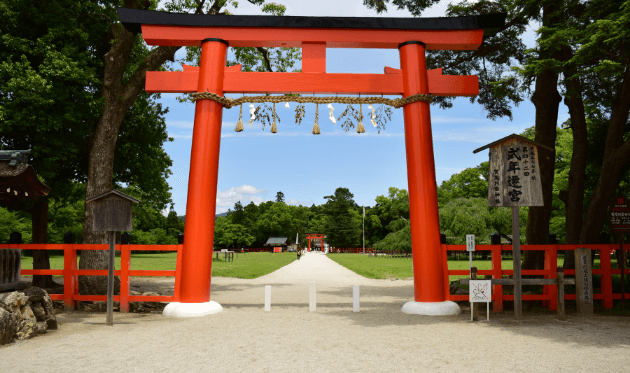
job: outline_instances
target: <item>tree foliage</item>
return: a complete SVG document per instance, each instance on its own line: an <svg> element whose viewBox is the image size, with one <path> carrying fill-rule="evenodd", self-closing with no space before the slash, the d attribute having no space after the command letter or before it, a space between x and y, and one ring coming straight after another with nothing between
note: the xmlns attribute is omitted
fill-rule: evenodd
<svg viewBox="0 0 630 373"><path fill-rule="evenodd" d="M329 196L324 197L327 201L324 206L324 212L327 218L324 225L327 241L331 246L343 248L348 247L356 247L360 246L361 219L357 211L358 207L353 199L354 195L346 188L341 187L336 189L334 194Z"/></svg>

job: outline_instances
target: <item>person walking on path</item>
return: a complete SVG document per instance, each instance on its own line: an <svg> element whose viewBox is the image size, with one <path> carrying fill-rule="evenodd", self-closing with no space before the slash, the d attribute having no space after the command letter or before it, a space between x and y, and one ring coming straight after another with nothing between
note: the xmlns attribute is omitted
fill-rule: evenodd
<svg viewBox="0 0 630 373"><path fill-rule="evenodd" d="M301 255L301 251L299 250L297 250L297 259L300 260Z"/></svg>

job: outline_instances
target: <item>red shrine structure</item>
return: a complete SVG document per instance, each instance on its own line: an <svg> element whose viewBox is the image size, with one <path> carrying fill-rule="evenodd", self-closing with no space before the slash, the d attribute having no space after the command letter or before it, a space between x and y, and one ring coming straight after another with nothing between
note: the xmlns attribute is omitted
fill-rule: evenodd
<svg viewBox="0 0 630 373"><path fill-rule="evenodd" d="M311 240L316 239L316 240L319 239L321 244L321 249L323 252L324 248L324 240L325 236L323 234L313 233L306 233L306 239L310 240L309 241L308 252L312 251L311 250Z"/></svg>
<svg viewBox="0 0 630 373"><path fill-rule="evenodd" d="M285 16L196 15L118 8L119 18L129 31L142 34L148 45L201 47L200 67L187 67L181 72L146 72L146 91L151 93L166 92L188 93L197 92L212 92L221 96L227 93L268 93L398 95L405 97L421 94L440 96L476 96L479 90L477 76L444 76L441 69L427 71L425 52L429 50L474 50L481 45L485 36L493 35L505 22L505 14L444 18L297 17ZM221 312L222 306L210 300L212 253L222 114L222 105L210 99L196 101L192 143L185 231L180 289L180 302L170 303L164 311L164 316L191 317ZM403 106L414 277L414 300L403 305L402 312L429 315L460 314L458 304L446 300L448 289L448 277L444 270L446 255L441 248L429 102L418 101ZM240 66L226 67L227 47L302 47L302 73L258 72L240 72ZM385 68L383 74L326 74L326 48L358 48L399 49L401 69Z"/></svg>

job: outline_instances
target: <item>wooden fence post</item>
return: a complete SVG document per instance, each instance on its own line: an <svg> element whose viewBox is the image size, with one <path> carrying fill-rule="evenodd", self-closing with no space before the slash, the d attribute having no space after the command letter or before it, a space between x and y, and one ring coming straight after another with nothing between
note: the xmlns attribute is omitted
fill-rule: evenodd
<svg viewBox="0 0 630 373"><path fill-rule="evenodd" d="M565 312L564 291L564 276L563 267L557 267L557 281L558 279L557 288L557 304L558 316L559 320L565 320L566 318Z"/></svg>
<svg viewBox="0 0 630 373"><path fill-rule="evenodd" d="M556 235L552 233L547 235L547 244L545 252L545 266L544 268L547 272L544 277L547 278L557 278L557 273L555 270L557 267L557 254ZM542 305L552 311L556 310L557 304L557 295L556 297L557 287L550 285L543 285L543 294L549 295L549 300L544 300Z"/></svg>
<svg viewBox="0 0 630 373"><path fill-rule="evenodd" d="M128 313L129 311L130 280L129 272L130 268L130 247L127 243L126 245L118 245L121 252L121 258L120 295L119 300L120 308L120 312Z"/></svg>
<svg viewBox="0 0 630 373"><path fill-rule="evenodd" d="M491 257L493 274L492 277L494 279L502 279L502 264L501 241L501 236L497 233L491 234L491 245L493 245ZM503 294L502 285L493 285L492 289L493 303L493 312L503 312Z"/></svg>
<svg viewBox="0 0 630 373"><path fill-rule="evenodd" d="M612 285L612 271L611 264L610 249L612 245L608 245L608 248L603 250L599 250L600 258L601 280L601 292L603 296L602 302L602 306L609 309L613 307L613 300L612 296L613 292ZM576 272L576 282L577 280L577 270Z"/></svg>
<svg viewBox="0 0 630 373"><path fill-rule="evenodd" d="M479 309L477 301L470 304L472 305L471 306L473 318L473 321L478 321L479 319ZM477 280L477 267L472 267L471 270L471 280Z"/></svg>
<svg viewBox="0 0 630 373"><path fill-rule="evenodd" d="M176 271L174 291L174 301L179 303L180 299L180 295L181 275L182 269L181 265L182 261L183 243L183 234L181 240L178 245L176 261Z"/></svg>
<svg viewBox="0 0 630 373"><path fill-rule="evenodd" d="M74 295L77 289L77 278L72 272L77 269L77 260L76 251L73 244L65 244L64 247L64 308L67 310L71 309L76 310L77 308L77 301L74 300Z"/></svg>

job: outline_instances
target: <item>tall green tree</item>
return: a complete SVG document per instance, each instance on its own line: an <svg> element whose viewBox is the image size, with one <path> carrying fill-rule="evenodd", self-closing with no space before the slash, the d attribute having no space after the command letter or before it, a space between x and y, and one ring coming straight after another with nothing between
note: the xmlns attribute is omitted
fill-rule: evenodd
<svg viewBox="0 0 630 373"><path fill-rule="evenodd" d="M445 180L437 189L438 203L441 206L455 199L462 198L487 198L488 194L488 184L489 162L483 162L475 167L466 169L457 174L453 174L449 180Z"/></svg>
<svg viewBox="0 0 630 373"><path fill-rule="evenodd" d="M223 248L227 248L231 246L248 246L253 242L255 238L249 234L247 229L243 225L231 223L227 217L218 217L215 223L215 228L214 241L215 245Z"/></svg>
<svg viewBox="0 0 630 373"><path fill-rule="evenodd" d="M336 189L334 194L329 196L324 197L327 201L324 207L326 218L324 229L326 240L331 246L340 248L355 247L360 246L361 228L361 218L357 211L358 207L353 199L353 194L346 188L341 187Z"/></svg>
<svg viewBox="0 0 630 373"><path fill-rule="evenodd" d="M166 229L168 235L174 237L178 237L178 235L184 232L184 222L178 218L177 214L173 208L172 205L167 217L165 229Z"/></svg>
<svg viewBox="0 0 630 373"><path fill-rule="evenodd" d="M375 206L366 212L366 230L369 232L370 242L375 242L381 240L392 231L387 227L391 222L401 219L409 219L409 198L407 190L390 187L387 196L381 195L376 197L376 202Z"/></svg>
<svg viewBox="0 0 630 373"><path fill-rule="evenodd" d="M521 71L527 77L546 67L563 76L559 83L563 90L564 103L568 107L571 120L569 124L573 137L573 150L569 175L568 189L561 191L561 198L566 204L567 243L596 243L605 224L607 207L620 183L620 179L630 158L630 145L628 119L630 111L630 53L625 46L630 35L630 0L607 1L584 2L567 1L557 2L557 23L542 26L537 48L528 55L528 62ZM598 168L598 180L590 198L586 199L585 194L589 154L603 145L603 156ZM596 144L589 143L589 121L597 122L590 130L604 130L605 140ZM573 258L570 254L565 261L566 268L573 268ZM542 47L552 51L552 55L543 55L539 51Z"/></svg>

